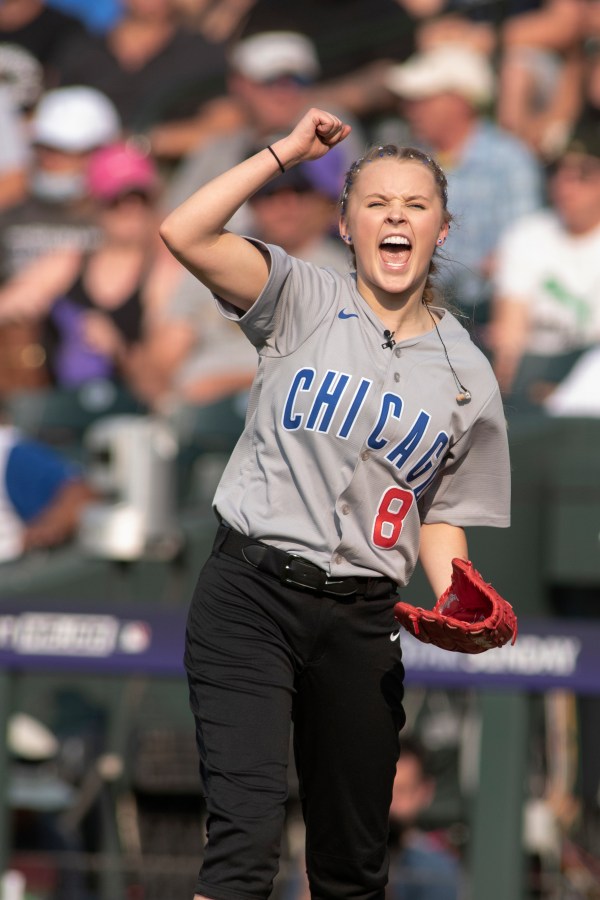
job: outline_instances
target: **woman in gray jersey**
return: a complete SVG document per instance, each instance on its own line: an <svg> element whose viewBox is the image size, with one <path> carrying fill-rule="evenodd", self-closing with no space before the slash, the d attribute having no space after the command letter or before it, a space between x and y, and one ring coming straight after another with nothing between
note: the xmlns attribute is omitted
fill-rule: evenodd
<svg viewBox="0 0 600 900"><path fill-rule="evenodd" d="M349 169L341 201L340 234L353 252L357 270L347 276L292 258L279 248L231 234L224 227L237 208L281 170L320 157L347 135L350 128L328 112L311 109L290 134L202 187L166 219L160 232L173 253L214 292L223 315L236 320L260 355L245 428L217 489L214 505L220 521L213 553L203 568L189 613L185 658L208 814L208 837L195 900L252 900L269 897L277 867L286 796L288 747L291 720L306 828L306 860L312 897L321 900L382 900L387 876L386 842L389 805L404 716L402 704L403 667L392 610L419 557L436 597L449 585L452 557L467 558L465 525L509 525L509 470L506 429L498 387L487 361L449 311L433 307L430 277L435 249L445 241L451 218L446 206L446 179L436 163L416 149L377 147Z"/></svg>

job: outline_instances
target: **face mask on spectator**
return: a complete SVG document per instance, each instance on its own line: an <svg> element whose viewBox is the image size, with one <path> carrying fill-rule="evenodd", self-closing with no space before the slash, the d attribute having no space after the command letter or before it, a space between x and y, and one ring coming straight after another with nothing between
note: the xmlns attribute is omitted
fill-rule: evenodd
<svg viewBox="0 0 600 900"><path fill-rule="evenodd" d="M69 202L83 198L86 194L87 188L85 174L76 172L53 172L38 170L31 175L31 190L34 196L42 200L53 203Z"/></svg>

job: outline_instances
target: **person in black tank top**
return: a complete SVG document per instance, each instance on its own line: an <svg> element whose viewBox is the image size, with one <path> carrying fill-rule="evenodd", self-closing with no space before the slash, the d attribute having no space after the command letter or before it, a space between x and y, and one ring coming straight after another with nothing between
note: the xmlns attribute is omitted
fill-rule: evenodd
<svg viewBox="0 0 600 900"><path fill-rule="evenodd" d="M112 326L119 343L127 350L142 339L144 314L141 281L137 283L115 308L100 307L86 285L87 258L80 273L71 288L55 300L45 322L44 339L48 369L54 382L62 387L75 387L92 378L100 378L121 381L117 360L111 354L93 346L86 337L86 324L89 320L88 312L95 312L106 320L105 324Z"/></svg>
<svg viewBox="0 0 600 900"><path fill-rule="evenodd" d="M95 380L109 381L145 403L140 393L140 379L153 378L148 365L140 365L140 352L147 337L148 309L160 307L163 295L167 295L181 277L180 269L159 241L155 205L159 184L157 169L151 158L126 143L116 143L97 151L91 158L88 173L88 192L97 205L100 241L86 253L73 249L44 256L0 290L0 321L36 321L42 325L46 368L51 382L59 389L75 390Z"/></svg>
<svg viewBox="0 0 600 900"><path fill-rule="evenodd" d="M122 387L127 387L129 361L134 347L143 340L146 311L146 294L155 248L156 225L153 202L158 184L156 169L149 158L130 146L115 144L97 152L91 161L88 176L90 194L98 203L103 235L102 244L92 252L82 256L66 287L56 292L45 319L44 335L48 369L55 385L65 388L76 388L94 379L110 380Z"/></svg>

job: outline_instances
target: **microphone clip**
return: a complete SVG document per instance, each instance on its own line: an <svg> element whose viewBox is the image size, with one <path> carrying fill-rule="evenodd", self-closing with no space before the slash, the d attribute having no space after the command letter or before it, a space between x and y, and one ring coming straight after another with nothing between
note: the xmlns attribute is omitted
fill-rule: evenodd
<svg viewBox="0 0 600 900"><path fill-rule="evenodd" d="M383 349L391 349L396 343L393 337L394 333L387 328L384 332L384 336L387 340L381 345Z"/></svg>

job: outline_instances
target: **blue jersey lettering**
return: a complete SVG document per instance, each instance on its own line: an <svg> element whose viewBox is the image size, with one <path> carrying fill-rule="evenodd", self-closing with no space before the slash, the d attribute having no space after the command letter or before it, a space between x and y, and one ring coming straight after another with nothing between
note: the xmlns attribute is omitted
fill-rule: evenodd
<svg viewBox="0 0 600 900"><path fill-rule="evenodd" d="M296 373L286 399L282 419L283 428L287 430L296 430L301 427L303 418L301 414L293 415L293 409L296 396L299 391L309 391L315 376L315 369L303 368Z"/></svg>
<svg viewBox="0 0 600 900"><path fill-rule="evenodd" d="M395 464L396 468L400 469L417 448L423 438L431 418L429 414L422 410L411 427L407 435L386 454L386 459Z"/></svg>
<svg viewBox="0 0 600 900"><path fill-rule="evenodd" d="M350 375L328 370L317 392L307 419L306 430L317 430L323 433L328 432L332 419L350 379Z"/></svg>
<svg viewBox="0 0 600 900"><path fill-rule="evenodd" d="M283 428L288 431L295 431L302 428L317 433L328 434L335 414L339 411L342 421L336 434L340 439L347 439L359 420L373 383L365 377L360 380L348 404L340 410L344 396L353 378L349 374L330 369L325 373L319 386L315 386L316 372L313 368L300 368L294 376L285 401L282 419ZM410 459L417 459L405 476L405 481L417 498L424 492L434 479L443 462L444 452L449 444L449 435L443 431L439 432L431 443L425 444L425 436L431 420L431 415L422 409L402 439L392 444L392 437L384 436L385 429L393 435L402 416L404 406L403 399L395 393L387 392L382 395L377 422L367 437L366 444L371 450L379 451L386 450L385 459L398 472L409 466ZM305 414L294 409L301 393L310 395L304 401L305 408L310 404L310 410Z"/></svg>
<svg viewBox="0 0 600 900"><path fill-rule="evenodd" d="M362 378L359 384L345 418L337 434L340 438L347 439L355 423L366 398L368 392L372 384L370 380Z"/></svg>
<svg viewBox="0 0 600 900"><path fill-rule="evenodd" d="M385 393L382 398L380 412L378 420L367 440L367 445L374 450L382 449L388 443L387 439L379 437L387 421L390 416L398 420L400 419L403 405L402 399L397 395L390 393Z"/></svg>
<svg viewBox="0 0 600 900"><path fill-rule="evenodd" d="M433 467L432 459L439 463L439 458L442 451L447 445L449 441L448 435L444 432L440 432L437 436L434 442L430 448L413 467L409 472L407 476L407 482L411 482L421 477Z"/></svg>

